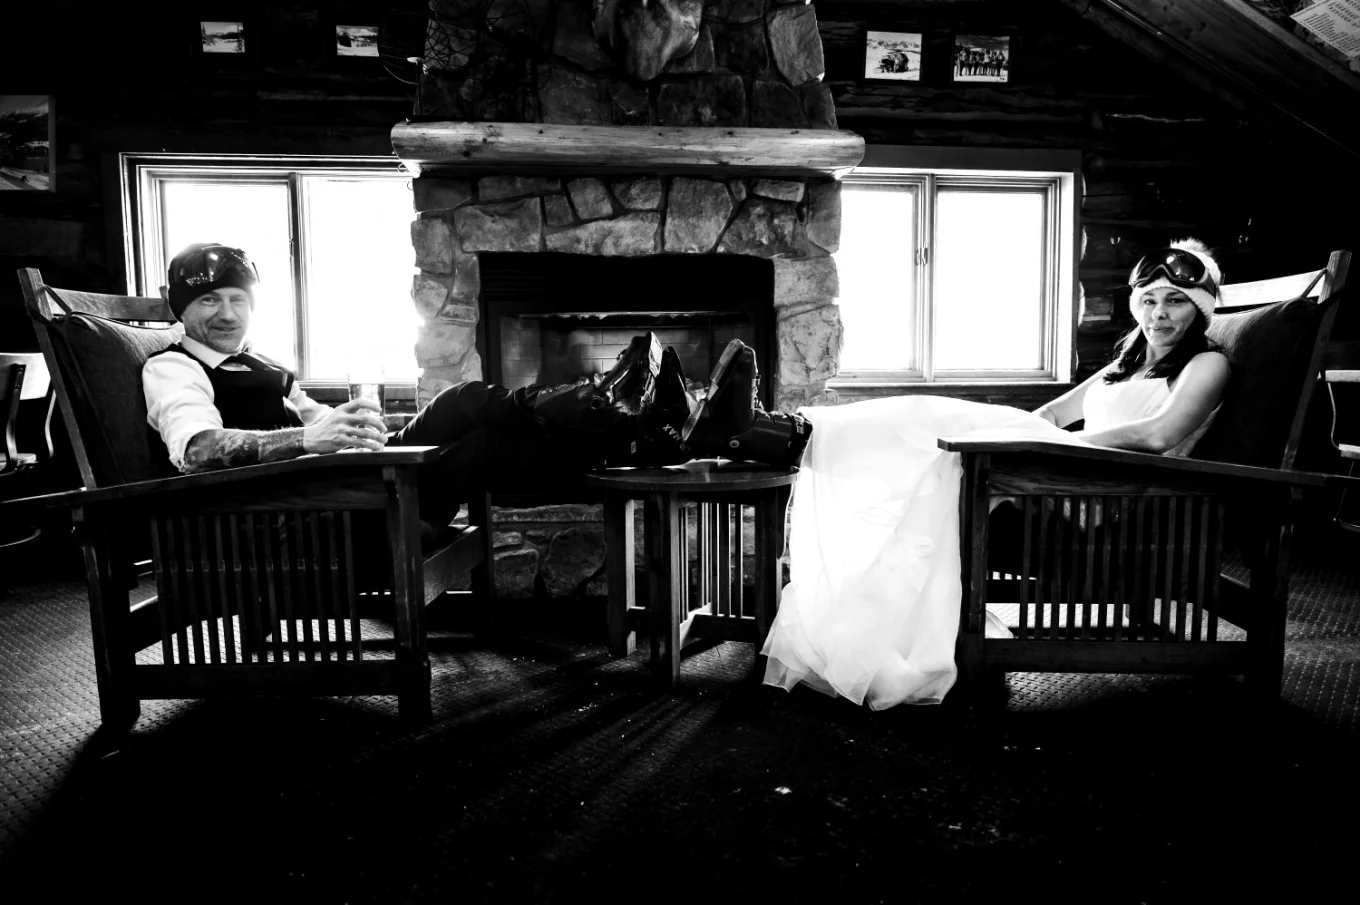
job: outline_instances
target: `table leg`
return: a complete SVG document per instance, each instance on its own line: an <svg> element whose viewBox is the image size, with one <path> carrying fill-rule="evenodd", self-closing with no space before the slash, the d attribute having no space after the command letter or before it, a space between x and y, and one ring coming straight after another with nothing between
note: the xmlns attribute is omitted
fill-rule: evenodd
<svg viewBox="0 0 1360 905"><path fill-rule="evenodd" d="M621 493L611 491L606 494L604 515L605 523L607 598L607 637L609 654L614 657L624 657L633 653L636 645L636 633L629 629L629 611L636 603L634 567L635 550L634 531L634 500Z"/></svg>
<svg viewBox="0 0 1360 905"><path fill-rule="evenodd" d="M788 493L786 488L774 488L761 493L755 505L755 573L753 577L754 588L755 646L757 656L763 647L777 609L781 583L780 558L783 552L785 515Z"/></svg>
<svg viewBox="0 0 1360 905"><path fill-rule="evenodd" d="M648 592L648 622L651 627L652 643L651 664L655 678L667 687L673 687L679 676L680 655L679 644L679 626L684 607L684 585L686 574L682 546L681 502L677 494L655 493L647 496L644 508L644 522Z"/></svg>

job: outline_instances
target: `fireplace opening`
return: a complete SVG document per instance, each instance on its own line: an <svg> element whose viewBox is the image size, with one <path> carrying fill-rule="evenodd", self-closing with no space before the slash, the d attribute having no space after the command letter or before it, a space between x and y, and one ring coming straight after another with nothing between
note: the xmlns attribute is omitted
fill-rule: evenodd
<svg viewBox="0 0 1360 905"><path fill-rule="evenodd" d="M766 259L734 255L658 255L633 258L588 256L558 253L486 253L480 254L481 310L478 342L488 380L514 388L534 383L548 385L567 383L607 371L634 335L653 330L663 346L674 346L689 379L696 385L704 383L726 344L737 337L756 351L762 404L770 406L774 368L773 265Z"/></svg>

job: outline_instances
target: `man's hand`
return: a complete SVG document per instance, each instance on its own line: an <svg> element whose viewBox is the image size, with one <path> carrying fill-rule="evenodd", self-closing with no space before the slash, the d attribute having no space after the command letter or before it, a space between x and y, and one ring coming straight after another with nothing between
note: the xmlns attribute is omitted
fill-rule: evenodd
<svg viewBox="0 0 1360 905"><path fill-rule="evenodd" d="M340 405L325 416L303 429L303 448L308 453L328 453L347 448L358 448L370 450L380 450L386 445L386 433L380 410L371 399L361 398Z"/></svg>

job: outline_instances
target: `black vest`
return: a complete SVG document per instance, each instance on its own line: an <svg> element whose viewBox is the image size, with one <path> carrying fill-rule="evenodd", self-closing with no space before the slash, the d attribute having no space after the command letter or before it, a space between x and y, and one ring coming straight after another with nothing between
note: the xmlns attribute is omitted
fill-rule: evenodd
<svg viewBox="0 0 1360 905"><path fill-rule="evenodd" d="M155 354L178 353L198 362L205 372L213 388L215 405L221 416L224 428L250 430L270 430L303 426L295 407L285 401L295 382L295 375L287 369L248 353L239 353L231 359L248 367L250 371L230 370L210 367L177 343ZM152 429L155 444L168 468L168 453L158 432Z"/></svg>

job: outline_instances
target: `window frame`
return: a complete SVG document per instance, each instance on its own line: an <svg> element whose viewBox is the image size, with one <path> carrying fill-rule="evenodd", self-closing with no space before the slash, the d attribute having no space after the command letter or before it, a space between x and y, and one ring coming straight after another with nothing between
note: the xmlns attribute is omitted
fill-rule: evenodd
<svg viewBox="0 0 1360 905"><path fill-rule="evenodd" d="M294 294L298 373L303 384L315 387L341 386L337 378L310 377L310 335L308 331L307 266L310 256L303 221L307 203L307 177L363 178L375 176L410 181L413 177L396 157L214 155L122 152L118 156L120 206L122 217L122 258L125 294L158 297L170 253L164 242L164 185L175 182L226 182L245 185L252 184L287 185L288 193L290 277ZM414 387L414 379L388 379L389 385Z"/></svg>
<svg viewBox="0 0 1360 905"><path fill-rule="evenodd" d="M916 302L913 360L918 367L907 369L844 369L828 383L833 388L861 390L943 386L1070 383L1074 369L1073 353L1078 322L1080 284L1077 277L1081 240L1079 223L1081 151L1073 150L992 149L869 145L862 162L843 183L893 183L915 187L915 233L919 243L911 252ZM943 188L970 191L994 191L1017 188L1043 193L1046 236L1041 274L1044 296L1042 365L1039 369L937 370L934 366L935 326L934 276L937 193Z"/></svg>

